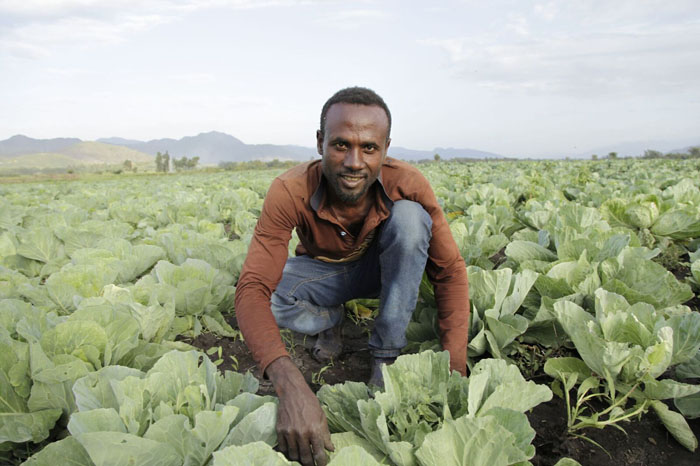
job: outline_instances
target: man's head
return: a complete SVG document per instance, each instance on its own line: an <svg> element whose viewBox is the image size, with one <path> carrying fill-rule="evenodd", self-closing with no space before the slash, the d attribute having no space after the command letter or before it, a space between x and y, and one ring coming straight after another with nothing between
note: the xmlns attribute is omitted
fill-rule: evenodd
<svg viewBox="0 0 700 466"><path fill-rule="evenodd" d="M324 106L321 118L321 128L317 132L317 148L322 157L322 166L323 174L331 188L331 202L354 205L366 200L368 191L378 177L390 143L390 114L384 101L373 91L361 88L351 88L338 91Z"/></svg>
<svg viewBox="0 0 700 466"><path fill-rule="evenodd" d="M390 110L382 98L372 90L364 87L348 87L337 92L327 100L322 109L320 120L320 129L321 133L325 133L326 120L328 111L332 105L339 103L353 104L369 106L377 106L383 109L386 115L388 122L387 134L386 135L387 141L390 137L391 123L392 122Z"/></svg>

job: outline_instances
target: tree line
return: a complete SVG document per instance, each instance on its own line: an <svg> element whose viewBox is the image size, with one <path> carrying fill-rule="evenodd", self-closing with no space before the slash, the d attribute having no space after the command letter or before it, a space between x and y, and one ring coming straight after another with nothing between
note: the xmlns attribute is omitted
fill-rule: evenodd
<svg viewBox="0 0 700 466"><path fill-rule="evenodd" d="M164 172L166 173L171 171L171 161L172 163L172 168L177 171L195 169L200 159L198 156L188 158L184 156L180 158L172 157L172 159L167 150L165 153L157 152L155 160L157 172Z"/></svg>

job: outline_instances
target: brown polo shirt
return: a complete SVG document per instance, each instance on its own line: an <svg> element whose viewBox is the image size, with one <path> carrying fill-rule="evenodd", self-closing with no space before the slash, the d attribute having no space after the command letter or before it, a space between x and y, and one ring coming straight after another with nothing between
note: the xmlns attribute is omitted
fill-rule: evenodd
<svg viewBox="0 0 700 466"><path fill-rule="evenodd" d="M450 352L451 368L465 374L469 310L468 284L465 263L451 234L447 221L427 180L416 168L407 163L387 157L382 167L378 189L374 190L376 199L359 234L355 236L345 230L328 209L325 186L320 159L294 167L274 180L267 194L236 289L235 308L239 326L255 360L263 373L272 361L288 354L281 339L278 327L270 309L270 296L280 281L288 255L288 244L295 227L300 241L296 249L296 255L305 254L327 260L346 260L362 251L368 237L382 221L388 218L393 201L405 199L420 203L431 216L433 224L426 271L435 290L442 347Z"/></svg>

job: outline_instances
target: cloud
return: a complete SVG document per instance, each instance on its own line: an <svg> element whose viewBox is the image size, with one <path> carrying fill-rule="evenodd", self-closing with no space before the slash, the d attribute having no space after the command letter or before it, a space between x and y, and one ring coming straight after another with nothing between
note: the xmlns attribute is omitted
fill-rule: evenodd
<svg viewBox="0 0 700 466"><path fill-rule="evenodd" d="M493 26L490 33L466 36L421 40L422 44L439 48L446 54L447 64L459 78L499 92L564 94L575 97L646 94L662 94L700 88L697 78L700 68L697 52L700 48L700 22L682 8L655 10L652 1L633 2L639 8L633 8L632 2L621 1L610 8L600 2L591 2L597 10L587 3L585 8L561 9L556 2L536 3L527 14L512 13ZM618 6L627 14L624 20L619 17Z"/></svg>
<svg viewBox="0 0 700 466"><path fill-rule="evenodd" d="M19 58L36 59L46 57L55 46L79 44L86 45L121 42L135 32L148 30L159 25L171 22L197 10L213 8L247 9L303 5L313 3L320 0L98 0L0 0L0 53Z"/></svg>
<svg viewBox="0 0 700 466"><path fill-rule="evenodd" d="M376 9L343 9L320 15L315 19L316 23L323 25L329 25L335 28L341 29L346 31L366 28L368 23L388 17L388 14L384 11Z"/></svg>

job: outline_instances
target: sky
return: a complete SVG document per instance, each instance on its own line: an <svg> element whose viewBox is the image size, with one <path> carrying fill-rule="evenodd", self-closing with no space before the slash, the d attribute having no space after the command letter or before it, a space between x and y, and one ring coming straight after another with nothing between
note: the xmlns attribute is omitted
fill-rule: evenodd
<svg viewBox="0 0 700 466"><path fill-rule="evenodd" d="M35 138L76 137L86 140L115 136L141 140L183 137L213 130L225 132L249 143L314 145L320 110L326 99L341 88L357 85L372 88L384 98L392 112L392 145L429 150L438 147L472 148L515 157L568 155L625 142L643 142L662 150L700 143L700 0L582 0L578 1L476 0L413 1L409 0L150 0L0 0L0 141L18 133Z"/></svg>

